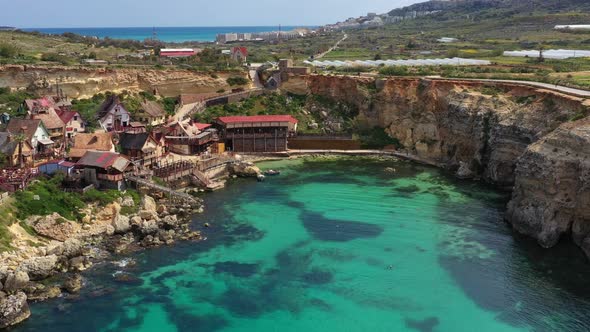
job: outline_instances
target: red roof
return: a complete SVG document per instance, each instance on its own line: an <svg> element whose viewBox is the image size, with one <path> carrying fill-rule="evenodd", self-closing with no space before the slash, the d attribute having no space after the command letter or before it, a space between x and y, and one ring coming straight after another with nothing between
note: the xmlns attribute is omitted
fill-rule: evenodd
<svg viewBox="0 0 590 332"><path fill-rule="evenodd" d="M199 123L194 123L195 128L196 127L201 131L206 129L212 126L211 124Z"/></svg>
<svg viewBox="0 0 590 332"><path fill-rule="evenodd" d="M78 112L74 111L67 111L57 110L57 113L61 120L62 120L64 124L68 124L69 122Z"/></svg>
<svg viewBox="0 0 590 332"><path fill-rule="evenodd" d="M246 47L233 47L232 50L232 54L233 54L239 51L243 56L247 56L248 55L248 51Z"/></svg>
<svg viewBox="0 0 590 332"><path fill-rule="evenodd" d="M233 123L243 123L266 122L283 122L298 123L298 120L290 115L259 115L257 116L234 116L222 117L218 118L219 121L226 124Z"/></svg>

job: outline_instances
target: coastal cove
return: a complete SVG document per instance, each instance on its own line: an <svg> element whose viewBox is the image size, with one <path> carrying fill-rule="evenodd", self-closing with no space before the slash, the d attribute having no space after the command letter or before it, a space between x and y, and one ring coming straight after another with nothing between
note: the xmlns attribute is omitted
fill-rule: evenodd
<svg viewBox="0 0 590 332"><path fill-rule="evenodd" d="M227 331L302 331L473 331L517 331L540 330L578 331L590 329L586 315L590 307L590 295L585 278L590 269L582 252L572 244L563 243L551 250L541 249L534 240L515 234L503 220L508 196L478 182L458 180L435 168L400 160L345 157L273 161L258 164L263 169L280 169L282 173L261 183L248 179L232 179L225 189L204 195L205 213L193 216L192 230L199 231L206 240L198 242L179 242L173 246L153 248L130 255L113 255L83 274L85 286L79 296L65 295L58 299L31 305L32 317L11 331Z"/></svg>

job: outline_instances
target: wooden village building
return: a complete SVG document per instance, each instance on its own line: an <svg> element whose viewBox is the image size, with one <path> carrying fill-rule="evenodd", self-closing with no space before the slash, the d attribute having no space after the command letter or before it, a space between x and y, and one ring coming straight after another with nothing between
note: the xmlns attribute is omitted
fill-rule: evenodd
<svg viewBox="0 0 590 332"><path fill-rule="evenodd" d="M27 111L27 116L32 119L37 119L41 120L53 140L59 140L63 138L65 134L65 124L58 113L59 112L69 111L71 107L71 103L62 100L58 97L44 97L39 99L29 99L25 100L24 104Z"/></svg>
<svg viewBox="0 0 590 332"><path fill-rule="evenodd" d="M289 137L294 136L297 130L297 119L289 115L261 115L259 116L233 116L217 118L214 123L218 130L227 150L235 152L281 152L287 150L287 144Z"/></svg>
<svg viewBox="0 0 590 332"><path fill-rule="evenodd" d="M65 125L65 138L72 138L79 133L85 133L85 123L80 114L76 111L67 111L60 110L56 112L60 118Z"/></svg>
<svg viewBox="0 0 590 332"><path fill-rule="evenodd" d="M121 152L127 156L133 161L140 160L143 166L151 164L163 155L163 148L156 139L153 138L151 134L147 133L132 134L128 133L124 133L120 135L119 144L121 147Z"/></svg>
<svg viewBox="0 0 590 332"><path fill-rule="evenodd" d="M199 130L199 126L191 121L185 121L181 122L177 122L171 126L165 137L169 152L185 155L197 155L206 152L213 143L218 141L217 130L212 128L210 128L203 130Z"/></svg>
<svg viewBox="0 0 590 332"><path fill-rule="evenodd" d="M14 135L19 134L24 135L27 141L33 149L34 156L39 157L49 156L53 155L55 143L51 139L48 131L41 120L37 119L28 119L12 118L4 130Z"/></svg>
<svg viewBox="0 0 590 332"><path fill-rule="evenodd" d="M33 164L33 148L28 140L24 140L20 142L15 137L15 135L8 132L0 132L0 166L2 166L11 168L20 167Z"/></svg>
<svg viewBox="0 0 590 332"><path fill-rule="evenodd" d="M141 107L137 113L135 113L135 118L139 121L149 126L155 127L164 124L166 120L166 112L157 102L153 101L144 101L141 103Z"/></svg>
<svg viewBox="0 0 590 332"><path fill-rule="evenodd" d="M97 188L123 190L125 187L124 174L130 164L130 160L125 156L118 153L97 151L87 151L84 155L76 164L76 168L82 170L82 178L84 183L89 185L92 184Z"/></svg>
<svg viewBox="0 0 590 332"><path fill-rule="evenodd" d="M126 127L130 126L131 119L130 114L120 100L118 96L110 94L100 107L97 113L98 122L102 129L109 132L113 131L116 132L124 132Z"/></svg>
<svg viewBox="0 0 590 332"><path fill-rule="evenodd" d="M70 149L68 153L68 159L72 161L76 161L83 157L88 151L115 152L115 145L113 144L112 137L111 133L81 133L76 135L74 139L74 145Z"/></svg>

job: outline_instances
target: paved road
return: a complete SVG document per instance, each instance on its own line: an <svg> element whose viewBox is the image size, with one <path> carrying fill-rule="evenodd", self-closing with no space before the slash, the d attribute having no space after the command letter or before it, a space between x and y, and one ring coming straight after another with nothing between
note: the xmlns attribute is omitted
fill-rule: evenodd
<svg viewBox="0 0 590 332"><path fill-rule="evenodd" d="M531 81L509 80L487 79L475 79L455 78L457 79L449 78L437 78L435 79L448 80L459 80L476 81L491 82L506 83L515 84L526 85L544 88L552 90L582 97L590 97L590 91L562 86L553 84Z"/></svg>
<svg viewBox="0 0 590 332"><path fill-rule="evenodd" d="M586 90L546 83L533 81L519 80L486 79L480 78L462 78L442 77L437 75L435 76L425 76L425 78L429 79L445 81L446 80L472 81L477 82L486 82L505 83L528 86L538 87L560 92L567 94L585 98L590 98L590 90ZM361 76L364 77L378 77L378 74L370 73L362 73Z"/></svg>

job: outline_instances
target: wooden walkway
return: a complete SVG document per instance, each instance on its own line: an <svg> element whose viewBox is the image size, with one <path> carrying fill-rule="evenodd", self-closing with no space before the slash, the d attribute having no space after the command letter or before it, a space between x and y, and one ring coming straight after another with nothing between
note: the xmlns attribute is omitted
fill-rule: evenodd
<svg viewBox="0 0 590 332"><path fill-rule="evenodd" d="M131 175L125 175L125 179L129 181L133 182L139 185L145 186L151 189L170 195L170 197L174 197L191 203L195 203L199 202L191 195L185 193L179 192L169 187L159 185L153 182L146 179L139 178Z"/></svg>

